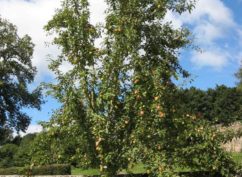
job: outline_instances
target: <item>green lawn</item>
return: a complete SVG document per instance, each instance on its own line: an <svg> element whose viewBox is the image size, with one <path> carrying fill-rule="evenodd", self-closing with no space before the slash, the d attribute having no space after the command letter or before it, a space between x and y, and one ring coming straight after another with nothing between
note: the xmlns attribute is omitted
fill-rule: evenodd
<svg viewBox="0 0 242 177"><path fill-rule="evenodd" d="M100 174L98 169L87 169L73 168L72 171L72 175L92 175L90 176L95 175L99 175Z"/></svg>
<svg viewBox="0 0 242 177"><path fill-rule="evenodd" d="M87 169L73 168L72 171L72 175L91 175L89 176L95 175L99 175L100 173L99 174L99 169ZM146 171L143 164L138 164L136 165L127 171L122 171L122 173L131 173L135 174L140 173L145 173ZM232 153L232 156L235 162L241 165L242 165L242 153ZM180 170L178 171L182 171L184 170ZM187 171L186 169L185 171Z"/></svg>
<svg viewBox="0 0 242 177"><path fill-rule="evenodd" d="M240 165L242 165L242 153L232 153L232 158L233 156L234 161Z"/></svg>
<svg viewBox="0 0 242 177"><path fill-rule="evenodd" d="M73 168L72 171L72 175L98 175L100 174L99 169L85 169L77 168ZM122 173L131 173L135 174L140 173L145 173L145 169L143 164L138 164L136 165L127 171L122 171Z"/></svg>

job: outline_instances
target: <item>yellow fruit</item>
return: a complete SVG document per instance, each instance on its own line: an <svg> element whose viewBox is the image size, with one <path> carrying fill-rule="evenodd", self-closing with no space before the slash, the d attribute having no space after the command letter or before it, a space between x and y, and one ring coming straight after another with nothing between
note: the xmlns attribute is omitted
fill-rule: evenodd
<svg viewBox="0 0 242 177"><path fill-rule="evenodd" d="M158 110L160 110L161 106L160 108L160 105L157 105L156 108Z"/></svg>
<svg viewBox="0 0 242 177"><path fill-rule="evenodd" d="M160 98L157 96L154 98L155 100L156 101Z"/></svg>
<svg viewBox="0 0 242 177"><path fill-rule="evenodd" d="M162 118L164 117L164 113L160 111L159 113L159 117Z"/></svg>
<svg viewBox="0 0 242 177"><path fill-rule="evenodd" d="M144 110L140 111L140 115L143 116L144 115L144 111L142 111Z"/></svg>
<svg viewBox="0 0 242 177"><path fill-rule="evenodd" d="M137 100L140 100L141 98L141 96L139 95L137 95Z"/></svg>
<svg viewBox="0 0 242 177"><path fill-rule="evenodd" d="M117 28L113 31L118 33L121 32L121 28Z"/></svg>
<svg viewBox="0 0 242 177"><path fill-rule="evenodd" d="M137 79L135 79L134 82L136 84L140 81Z"/></svg>

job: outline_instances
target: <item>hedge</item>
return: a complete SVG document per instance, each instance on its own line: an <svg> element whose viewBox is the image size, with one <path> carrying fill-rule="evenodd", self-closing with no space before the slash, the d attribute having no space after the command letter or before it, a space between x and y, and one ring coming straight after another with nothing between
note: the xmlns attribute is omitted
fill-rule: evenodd
<svg viewBox="0 0 242 177"><path fill-rule="evenodd" d="M26 176L35 175L71 175L71 166L69 165L63 164L59 164L57 165L49 165L37 167L29 168L14 167L10 168L0 169L0 175L28 175Z"/></svg>
<svg viewBox="0 0 242 177"><path fill-rule="evenodd" d="M18 167L10 167L12 168L8 168L0 169L0 175L23 175L24 173L24 168Z"/></svg>

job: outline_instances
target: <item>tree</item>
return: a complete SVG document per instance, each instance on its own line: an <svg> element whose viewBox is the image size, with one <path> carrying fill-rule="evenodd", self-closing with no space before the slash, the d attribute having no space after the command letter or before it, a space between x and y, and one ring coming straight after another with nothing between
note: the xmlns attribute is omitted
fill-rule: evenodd
<svg viewBox="0 0 242 177"><path fill-rule="evenodd" d="M234 164L220 146L223 139L215 128L211 127L208 122L193 115L187 115L177 109L176 96L177 90L172 78L187 77L188 73L181 68L178 59L179 49L190 46L189 32L186 28L174 29L171 23L164 22L164 18L168 9L180 14L191 10L194 5L192 1L186 0L159 0L155 1L147 0L106 0L108 7L106 14L106 24L93 26L89 21L89 5L88 0L63 0L62 6L44 29L57 35L53 42L63 50L58 58L53 60L50 66L57 76L58 84L49 84L50 92L62 103L62 107L55 113L49 123L45 123L46 135L43 139L53 139L55 143L59 141L59 147L63 145L61 141L63 137L78 137L80 142L83 142L84 146L76 147L75 157L81 156L89 163L93 156L98 158L98 163L103 176L113 176L122 169L127 169L129 165L139 161L145 164L147 168L147 172L154 176L175 176L176 166L193 168L200 170L207 170L213 172L220 172L225 175L230 175L234 173ZM64 61L73 64L73 69L66 73L61 72L60 67ZM97 39L102 39L103 43L99 46L95 45ZM61 152L55 151L57 158L61 158Z"/></svg>
<svg viewBox="0 0 242 177"><path fill-rule="evenodd" d="M6 144L0 148L0 168L6 168L15 166L15 162L14 157L16 153L18 150L18 146L14 144Z"/></svg>
<svg viewBox="0 0 242 177"><path fill-rule="evenodd" d="M0 148L0 168L13 167L23 167L31 164L31 152L36 134L28 134L23 137L18 136L13 139L7 143L2 145Z"/></svg>
<svg viewBox="0 0 242 177"><path fill-rule="evenodd" d="M16 129L16 131L25 131L29 124L31 119L28 115L22 112L22 108L35 108L40 109L41 101L41 93L39 88L31 92L28 89L28 84L32 83L34 79L36 72L36 68L32 66L31 58L32 59L34 45L31 41L30 37L26 35L22 37L18 36L16 27L12 24L5 20L0 17L0 129Z"/></svg>
<svg viewBox="0 0 242 177"><path fill-rule="evenodd" d="M193 87L188 89L180 89L177 101L180 103L180 109L187 113L191 114L196 115L201 118L208 120L212 124L216 125L217 124L221 124L226 126L237 121L241 121L242 111L241 107L242 103L242 92L235 87L231 88L222 85L220 86L216 86L216 88L204 91Z"/></svg>
<svg viewBox="0 0 242 177"><path fill-rule="evenodd" d="M228 125L237 121L241 121L242 113L242 106L241 108L242 102L242 94L241 90L236 89L236 87L232 88L227 87L223 85L219 86L218 86L214 89L209 89L207 92L208 97L212 98L213 102L210 102L213 108L210 114L210 117L214 119L212 120L216 123L220 123L221 124Z"/></svg>
<svg viewBox="0 0 242 177"><path fill-rule="evenodd" d="M34 140L36 136L36 134L28 134L21 138L21 141L18 147L18 151L15 154L13 161L15 162L15 166L22 167L26 166L31 164L31 153L33 146Z"/></svg>
<svg viewBox="0 0 242 177"><path fill-rule="evenodd" d="M13 132L9 129L4 128L0 128L0 146L7 143L13 139L13 135L12 134Z"/></svg>

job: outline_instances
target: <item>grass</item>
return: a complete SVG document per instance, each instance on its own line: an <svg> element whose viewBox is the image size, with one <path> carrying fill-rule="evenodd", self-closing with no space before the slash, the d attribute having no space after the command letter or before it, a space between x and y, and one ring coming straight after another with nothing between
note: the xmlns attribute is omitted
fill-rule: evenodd
<svg viewBox="0 0 242 177"><path fill-rule="evenodd" d="M232 157L237 164L242 165L242 153L238 153L234 152L232 153Z"/></svg>
<svg viewBox="0 0 242 177"><path fill-rule="evenodd" d="M90 176L95 175L100 175L99 169L85 169L77 168L73 168L72 171L72 175L92 175ZM143 164L137 164L127 171L125 171L125 170L120 173L133 173L131 174L145 173L146 171Z"/></svg>
<svg viewBox="0 0 242 177"><path fill-rule="evenodd" d="M85 169L77 168L73 168L72 171L72 175L87 175L88 177L88 175L92 176L95 175L99 175L100 174L99 169Z"/></svg>
<svg viewBox="0 0 242 177"><path fill-rule="evenodd" d="M89 175L91 176L96 175L100 175L99 169L85 169L77 168L73 168L72 171L72 175ZM143 164L137 164L127 171L123 171L120 173L130 173L134 174L145 173L146 171ZM236 152L232 153L232 156L234 160L237 164L242 165L242 153L234 153ZM186 170L178 170L181 171L188 171Z"/></svg>

